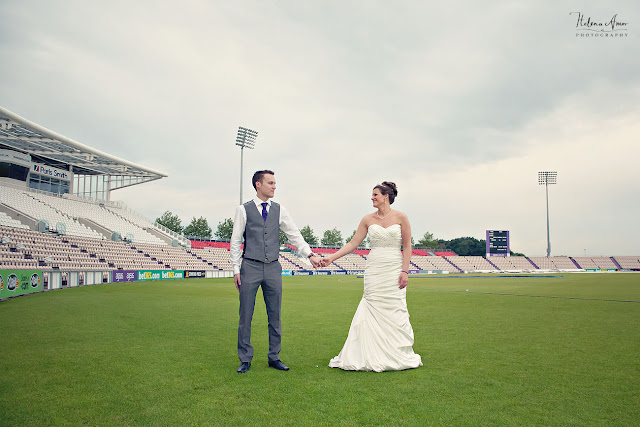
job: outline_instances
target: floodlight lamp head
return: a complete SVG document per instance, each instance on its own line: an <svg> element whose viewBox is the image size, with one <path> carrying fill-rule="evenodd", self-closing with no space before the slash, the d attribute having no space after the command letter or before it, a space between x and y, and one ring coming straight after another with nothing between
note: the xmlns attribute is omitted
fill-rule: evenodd
<svg viewBox="0 0 640 427"><path fill-rule="evenodd" d="M236 144L242 148L248 148L252 149L254 148L256 137L257 139L258 132L241 126L239 126L236 140Z"/></svg>
<svg viewBox="0 0 640 427"><path fill-rule="evenodd" d="M538 172L538 177L539 185L543 185L556 184L557 182L557 172L555 171L545 171L543 172Z"/></svg>

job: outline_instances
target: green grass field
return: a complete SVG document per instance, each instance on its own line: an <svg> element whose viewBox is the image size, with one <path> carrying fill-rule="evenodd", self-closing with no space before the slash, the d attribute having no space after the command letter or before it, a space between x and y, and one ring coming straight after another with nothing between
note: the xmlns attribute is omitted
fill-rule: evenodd
<svg viewBox="0 0 640 427"><path fill-rule="evenodd" d="M236 374L237 293L231 279L202 279L88 286L47 292L1 302L0 425L364 425L637 425L640 417L640 303L605 300L640 300L640 274L612 274L568 274L554 278L449 278L445 276L409 279L408 304L415 335L414 351L422 355L424 366L415 370L382 373L346 372L327 367L328 360L340 351L362 292L362 279L355 277L284 277L282 360L292 368L288 373L267 368L267 332L265 308L259 294L253 326L254 361L248 374Z"/></svg>

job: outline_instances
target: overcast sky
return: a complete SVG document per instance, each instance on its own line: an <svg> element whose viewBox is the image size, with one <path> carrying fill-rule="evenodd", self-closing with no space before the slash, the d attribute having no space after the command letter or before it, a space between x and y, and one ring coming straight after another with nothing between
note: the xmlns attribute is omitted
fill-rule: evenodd
<svg viewBox="0 0 640 427"><path fill-rule="evenodd" d="M276 171L276 199L290 210L299 228L309 224L319 238L326 229L336 227L349 237L364 214L371 212L371 188L385 179L396 182L400 194L392 207L408 213L416 242L427 231L442 239L469 236L484 239L486 229L510 230L512 250L531 256L546 255L545 189L537 183L537 171L558 171L558 184L549 187L552 255L640 255L640 4L637 0L573 1L331 1L88 1L0 0L0 105L40 125L102 151L169 174L166 179L113 192L112 197L153 220L167 210L177 213L185 226L193 216L207 218L214 231L219 222L232 215L239 202L240 149L234 145L238 125L259 131L255 150L245 150L244 200L255 194L249 181L254 170L266 168ZM578 23L609 23L616 14L614 32L597 33ZM612 31L612 25L589 28Z"/></svg>

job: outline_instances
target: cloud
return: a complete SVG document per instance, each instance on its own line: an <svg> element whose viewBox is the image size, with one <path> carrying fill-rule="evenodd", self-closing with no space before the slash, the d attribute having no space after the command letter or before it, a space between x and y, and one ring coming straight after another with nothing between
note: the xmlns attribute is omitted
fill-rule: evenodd
<svg viewBox="0 0 640 427"><path fill-rule="evenodd" d="M542 256L546 248L546 215L542 188L537 185L538 170L558 169L559 181L550 191L553 252L579 256L588 251L637 255L638 172L636 167L640 90L640 61L631 53L638 50L638 35L633 23L640 13L637 2L582 3L582 12L600 20L614 15L629 22L629 37L622 39L576 38L575 4L568 2L494 2L482 5L467 1L437 4L422 2L201 2L111 2L105 6L79 1L56 3L31 0L4 2L0 15L0 54L10 64L0 68L2 105L37 123L96 148L167 173L167 179L113 192L113 197L153 219L166 210L177 212L185 224L193 217L205 216L213 227L232 213L239 200L240 149L233 144L238 125L260 131L255 149L244 152L244 199L253 195L249 179L254 170L268 168L276 171L278 198L289 208L299 226L310 224L317 234L337 226L347 236L370 209L370 188L385 179L397 182L400 192L395 208L409 212L416 238L428 231L446 239L468 235L483 239L486 228L511 229L513 250Z"/></svg>

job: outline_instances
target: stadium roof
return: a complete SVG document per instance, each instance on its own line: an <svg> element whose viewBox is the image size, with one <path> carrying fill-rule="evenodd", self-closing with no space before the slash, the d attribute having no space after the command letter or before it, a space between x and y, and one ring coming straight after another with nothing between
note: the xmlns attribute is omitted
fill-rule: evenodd
<svg viewBox="0 0 640 427"><path fill-rule="evenodd" d="M144 181L159 179L167 176L167 174L117 157L87 146L36 124L0 106L0 148L12 149L20 152L29 154L36 160L40 160L44 163L66 169L66 165L73 165L73 174L90 175L124 176L140 178Z"/></svg>

